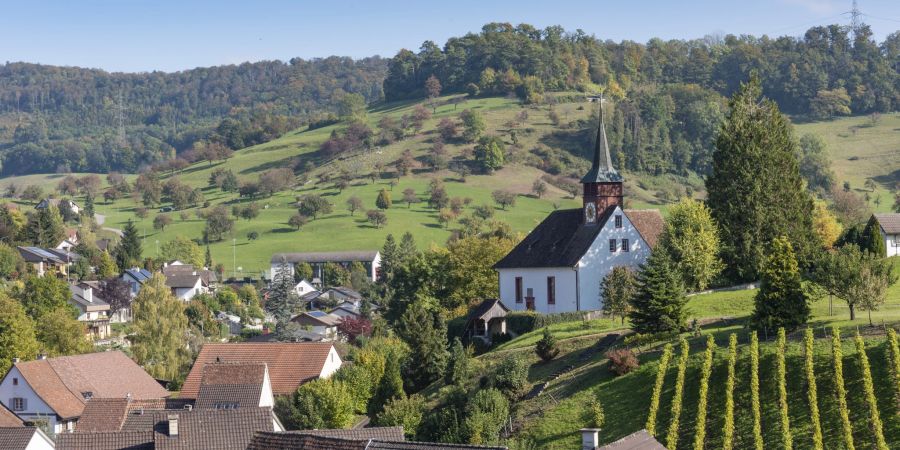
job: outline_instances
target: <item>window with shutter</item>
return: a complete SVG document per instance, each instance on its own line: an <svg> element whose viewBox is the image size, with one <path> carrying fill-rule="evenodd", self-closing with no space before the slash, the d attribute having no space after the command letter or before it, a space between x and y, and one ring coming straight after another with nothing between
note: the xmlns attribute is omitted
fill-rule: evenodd
<svg viewBox="0 0 900 450"><path fill-rule="evenodd" d="M609 252L611 253L615 253L617 249L617 243L616 239L609 239Z"/></svg>

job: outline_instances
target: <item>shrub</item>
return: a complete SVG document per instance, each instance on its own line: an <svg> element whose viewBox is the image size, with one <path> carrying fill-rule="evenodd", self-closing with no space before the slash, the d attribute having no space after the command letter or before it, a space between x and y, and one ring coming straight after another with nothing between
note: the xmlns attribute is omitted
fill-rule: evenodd
<svg viewBox="0 0 900 450"><path fill-rule="evenodd" d="M690 351L688 341L682 337L680 341L681 354L680 354L674 394L671 406L671 420L667 435L666 443L666 447L670 449L676 449L679 435L679 423L682 406L682 401L686 369Z"/></svg>
<svg viewBox="0 0 900 450"><path fill-rule="evenodd" d="M834 374L834 380L838 405L838 411L841 417L842 429L842 435L844 442L844 447L848 450L852 450L855 448L852 434L852 425L849 418L849 412L846 397L846 392L843 374L843 362L842 347L839 328L835 326L832 331L832 342Z"/></svg>
<svg viewBox="0 0 900 450"><path fill-rule="evenodd" d="M814 367L814 349L813 347L814 337L812 328L806 328L804 339L805 363L805 367L808 389L808 401L810 409L810 419L813 430L813 442L815 450L820 450L824 449L817 398L817 391Z"/></svg>
<svg viewBox="0 0 900 450"><path fill-rule="evenodd" d="M547 362L555 358L559 354L559 349L555 338L550 331L548 327L544 327L543 336L537 343L535 349L536 354L545 362Z"/></svg>
<svg viewBox="0 0 900 450"><path fill-rule="evenodd" d="M728 374L726 384L725 414L723 432L723 450L731 450L733 447L733 441L735 428L734 417L734 399L735 373L737 354L737 336L733 332L729 337L729 347Z"/></svg>
<svg viewBox="0 0 900 450"><path fill-rule="evenodd" d="M514 354L506 357L498 364L494 372L493 379L493 385L510 398L516 398L522 394L527 386L528 367L526 362L520 357Z"/></svg>
<svg viewBox="0 0 900 450"><path fill-rule="evenodd" d="M788 410L788 403L786 385L786 372L785 357L786 335L784 328L779 328L776 346L776 374L778 385L778 389L779 409L783 447L787 450L792 449L792 435L790 429L790 424Z"/></svg>
<svg viewBox="0 0 900 450"><path fill-rule="evenodd" d="M651 399L650 409L645 427L650 435L656 435L656 419L666 372L673 353L673 346L667 343L659 360L654 388Z"/></svg>
<svg viewBox="0 0 900 450"><path fill-rule="evenodd" d="M405 398L399 397L392 399L384 406L384 410L376 417L375 423L380 426L402 426L405 435L409 438L415 437L425 411L425 399L421 395L415 394Z"/></svg>
<svg viewBox="0 0 900 450"><path fill-rule="evenodd" d="M706 433L706 425L707 407L709 387L709 380L712 370L713 357L715 348L715 342L712 335L708 335L704 361L701 372L700 390L697 411L697 416L695 429L694 450L703 450Z"/></svg>
<svg viewBox="0 0 900 450"><path fill-rule="evenodd" d="M605 355L609 360L609 370L617 375L623 375L632 371L638 367L639 363L634 353L631 349L623 348L619 348L608 351Z"/></svg>
<svg viewBox="0 0 900 450"><path fill-rule="evenodd" d="M874 384L871 373L870 366L866 352L865 343L861 336L857 333L855 337L855 343L862 376L863 385L869 412L869 422L875 441L877 450L887 450L888 448L883 432L883 426L878 409L877 401L874 389Z"/></svg>
<svg viewBox="0 0 900 450"><path fill-rule="evenodd" d="M758 337L756 333L751 333L750 353L751 363L750 383L751 391L751 407L753 419L753 430L754 446L756 450L763 450L764 448L761 427L760 396L759 391L759 350Z"/></svg>
<svg viewBox="0 0 900 450"><path fill-rule="evenodd" d="M594 428L601 428L605 423L605 413L601 402L596 392L589 400L587 411L588 413L588 426Z"/></svg>

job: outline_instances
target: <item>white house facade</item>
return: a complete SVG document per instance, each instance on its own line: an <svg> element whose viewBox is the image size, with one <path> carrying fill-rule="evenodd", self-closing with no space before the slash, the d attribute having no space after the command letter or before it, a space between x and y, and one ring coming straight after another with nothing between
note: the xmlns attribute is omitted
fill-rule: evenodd
<svg viewBox="0 0 900 450"><path fill-rule="evenodd" d="M381 264L381 256L379 251L368 251L324 252L294 253L278 253L273 255L270 261L270 278L274 279L285 263L291 276L294 274L294 266L299 263L308 263L313 270L312 284L319 286L328 285L328 280L323 280L325 264L332 263L340 265L346 269L350 268L351 264L358 262L365 268L370 281L376 281Z"/></svg>
<svg viewBox="0 0 900 450"><path fill-rule="evenodd" d="M596 145L592 168L581 181L583 185L583 209L555 210L509 253L494 266L499 278L500 301L512 310L532 310L546 314L579 311L600 310L603 305L600 290L600 282L613 268L621 266L636 268L647 259L664 225L662 217L657 210L623 210L623 179L612 166L601 111Z"/></svg>
<svg viewBox="0 0 900 450"><path fill-rule="evenodd" d="M46 423L50 430L57 434L74 431L77 417L62 417L41 398L14 364L10 370L0 383L0 397L6 406L24 421L36 423Z"/></svg>
<svg viewBox="0 0 900 450"><path fill-rule="evenodd" d="M882 235L885 242L886 256L889 257L900 255L900 213L887 213L883 214L875 214L874 218L880 226Z"/></svg>

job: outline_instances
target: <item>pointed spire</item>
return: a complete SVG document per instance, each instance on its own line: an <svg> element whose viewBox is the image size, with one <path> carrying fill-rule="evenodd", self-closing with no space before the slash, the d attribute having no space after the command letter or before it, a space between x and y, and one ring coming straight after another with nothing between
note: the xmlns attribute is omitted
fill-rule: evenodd
<svg viewBox="0 0 900 450"><path fill-rule="evenodd" d="M622 177L612 165L608 143L605 131L605 125L603 115L603 99L601 94L600 98L599 117L599 121L592 165L591 170L581 179L581 183L607 182L622 182Z"/></svg>

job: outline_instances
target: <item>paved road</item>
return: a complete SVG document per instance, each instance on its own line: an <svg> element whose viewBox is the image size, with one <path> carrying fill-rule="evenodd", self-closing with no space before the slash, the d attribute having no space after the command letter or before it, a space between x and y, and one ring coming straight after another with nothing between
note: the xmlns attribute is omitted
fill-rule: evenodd
<svg viewBox="0 0 900 450"><path fill-rule="evenodd" d="M103 227L102 226L105 222L106 216L101 214L95 213L95 220L98 225L102 227L102 228L103 230L110 231L116 234L120 237L122 237L123 233L120 229L108 227Z"/></svg>

